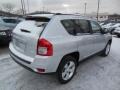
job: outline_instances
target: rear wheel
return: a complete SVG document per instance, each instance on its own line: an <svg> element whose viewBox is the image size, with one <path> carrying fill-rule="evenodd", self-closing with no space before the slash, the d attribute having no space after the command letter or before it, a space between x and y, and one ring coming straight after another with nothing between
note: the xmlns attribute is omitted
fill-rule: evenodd
<svg viewBox="0 0 120 90"><path fill-rule="evenodd" d="M108 56L110 51L111 45L110 41L106 46L104 50L102 52L102 56Z"/></svg>
<svg viewBox="0 0 120 90"><path fill-rule="evenodd" d="M60 82L60 83L64 84L70 81L73 77L76 71L77 66L76 59L74 57L70 56L66 56L66 58L65 56L59 66L57 74L58 75L58 79Z"/></svg>

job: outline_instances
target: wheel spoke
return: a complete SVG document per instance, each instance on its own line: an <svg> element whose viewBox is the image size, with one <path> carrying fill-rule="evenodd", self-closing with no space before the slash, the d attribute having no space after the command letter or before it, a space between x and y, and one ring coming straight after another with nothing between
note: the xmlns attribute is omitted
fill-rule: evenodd
<svg viewBox="0 0 120 90"><path fill-rule="evenodd" d="M74 66L69 70L70 72L70 73L74 72L75 67Z"/></svg>
<svg viewBox="0 0 120 90"><path fill-rule="evenodd" d="M67 63L64 68L65 69L67 69L69 67L69 63Z"/></svg>
<svg viewBox="0 0 120 90"><path fill-rule="evenodd" d="M105 54L106 52L106 56L109 52L110 50L110 45L107 45L106 50Z"/></svg>
<svg viewBox="0 0 120 90"><path fill-rule="evenodd" d="M71 61L67 69L68 69L68 72L70 68L71 69L74 65L73 61L72 63Z"/></svg>
<svg viewBox="0 0 120 90"><path fill-rule="evenodd" d="M63 78L67 77L66 76L66 72L63 72L62 75Z"/></svg>
<svg viewBox="0 0 120 90"><path fill-rule="evenodd" d="M69 79L73 76L75 68L75 66L74 62L71 61L69 62L65 65L62 73L62 77L64 80L68 80Z"/></svg>
<svg viewBox="0 0 120 90"><path fill-rule="evenodd" d="M68 80L70 78L70 74L67 72L66 76L66 80Z"/></svg>

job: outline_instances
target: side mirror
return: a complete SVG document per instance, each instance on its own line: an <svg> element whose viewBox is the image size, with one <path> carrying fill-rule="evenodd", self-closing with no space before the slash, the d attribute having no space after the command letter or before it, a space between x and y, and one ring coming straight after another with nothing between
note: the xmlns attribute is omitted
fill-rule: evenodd
<svg viewBox="0 0 120 90"><path fill-rule="evenodd" d="M102 34L105 34L109 33L109 29L103 28L102 29Z"/></svg>

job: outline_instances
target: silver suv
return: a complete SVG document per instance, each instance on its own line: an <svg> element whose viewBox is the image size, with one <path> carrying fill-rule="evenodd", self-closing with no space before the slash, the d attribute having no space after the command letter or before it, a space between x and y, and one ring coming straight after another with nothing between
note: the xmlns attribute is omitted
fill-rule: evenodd
<svg viewBox="0 0 120 90"><path fill-rule="evenodd" d="M102 57L103 56L107 56L109 54L112 41L112 37L107 31L103 30L97 22L89 19L87 19L81 16L75 15L71 15L55 14L57 15L49 14L38 14L40 15L35 15L27 16L25 21L24 21L17 25L13 32L13 37L9 47L10 49L10 54L14 61L26 68L38 73L42 74L45 73L52 73L56 72L58 79L61 83L66 83L72 79L76 71L77 66L80 61L86 58L99 52L101 52Z"/></svg>

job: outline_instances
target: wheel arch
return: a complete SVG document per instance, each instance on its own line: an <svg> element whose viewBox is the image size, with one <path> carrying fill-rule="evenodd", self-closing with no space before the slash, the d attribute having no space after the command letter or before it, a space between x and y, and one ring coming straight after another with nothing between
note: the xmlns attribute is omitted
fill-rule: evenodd
<svg viewBox="0 0 120 90"><path fill-rule="evenodd" d="M78 65L80 57L80 53L77 51L74 52L72 52L67 54L63 56L58 66L57 70L59 69L60 63L64 60L62 59L68 56L71 56L75 58Z"/></svg>

